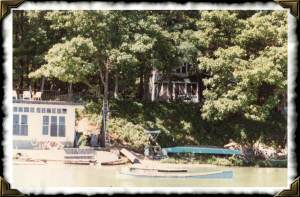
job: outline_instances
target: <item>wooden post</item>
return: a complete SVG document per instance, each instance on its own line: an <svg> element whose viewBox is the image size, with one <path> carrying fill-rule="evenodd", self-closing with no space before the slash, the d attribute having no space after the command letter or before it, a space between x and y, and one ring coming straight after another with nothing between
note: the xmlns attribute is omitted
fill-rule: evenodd
<svg viewBox="0 0 300 197"><path fill-rule="evenodd" d="M175 100L175 84L176 83L172 82L173 89L172 96L172 100Z"/></svg>
<svg viewBox="0 0 300 197"><path fill-rule="evenodd" d="M196 90L197 102L199 102L199 97L198 86L198 82L196 82Z"/></svg>
<svg viewBox="0 0 300 197"><path fill-rule="evenodd" d="M169 92L169 81L167 84L167 97L169 101L169 95L170 97Z"/></svg>

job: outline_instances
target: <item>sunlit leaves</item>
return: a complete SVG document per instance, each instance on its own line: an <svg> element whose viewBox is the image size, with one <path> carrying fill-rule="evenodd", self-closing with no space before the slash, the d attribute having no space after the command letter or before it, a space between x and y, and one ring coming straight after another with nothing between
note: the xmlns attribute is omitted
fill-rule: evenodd
<svg viewBox="0 0 300 197"><path fill-rule="evenodd" d="M54 77L66 82L72 83L76 83L81 81L85 79L92 73L96 71L96 66L93 62L93 56L97 49L95 48L91 39L87 39L79 36L68 41L61 43L56 44L50 49L45 57L47 64L43 65L40 69L30 75L32 77L40 77L41 75L49 77Z"/></svg>
<svg viewBox="0 0 300 197"><path fill-rule="evenodd" d="M209 21L201 21L197 24L205 26L210 34L210 45L219 47L210 54L199 57L199 68L210 76L203 81L207 89L203 92L205 98L202 113L203 118L210 120L222 120L233 114L240 114L249 119L257 121L266 121L279 102L280 96L286 93L287 83L287 49L286 40L287 36L286 21L286 13L282 12L275 12L267 13L261 12L255 14L249 18L237 21L242 26L236 26L230 23L236 21L236 15L225 12L205 12L202 16ZM232 32L231 36L227 36L227 45L221 46L225 43L213 37L227 34L228 32ZM235 28L244 27L243 29L231 30ZM215 28L223 24L222 28ZM233 42L235 46L230 46Z"/></svg>

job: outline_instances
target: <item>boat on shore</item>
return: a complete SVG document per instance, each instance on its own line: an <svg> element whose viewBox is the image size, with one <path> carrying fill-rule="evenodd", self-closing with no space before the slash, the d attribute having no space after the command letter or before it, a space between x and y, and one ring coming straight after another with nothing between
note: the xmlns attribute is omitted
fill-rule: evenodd
<svg viewBox="0 0 300 197"><path fill-rule="evenodd" d="M138 168L126 167L128 168L123 168L120 173L124 175L134 176L139 177L143 177L164 178L219 178L228 179L233 177L233 172L231 171L220 171L198 172L191 172L185 169L156 169Z"/></svg>
<svg viewBox="0 0 300 197"><path fill-rule="evenodd" d="M163 150L169 154L187 153L198 154L204 154L223 155L240 155L243 153L239 150L233 150L224 148L216 147L211 147L205 146L201 147L201 146L196 147L190 146L175 146L177 147L173 147L163 148Z"/></svg>

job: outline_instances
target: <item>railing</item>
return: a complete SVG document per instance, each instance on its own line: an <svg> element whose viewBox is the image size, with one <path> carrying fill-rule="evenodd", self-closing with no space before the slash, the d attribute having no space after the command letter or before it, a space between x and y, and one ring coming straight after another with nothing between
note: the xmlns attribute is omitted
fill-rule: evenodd
<svg viewBox="0 0 300 197"><path fill-rule="evenodd" d="M185 94L179 94L181 95L176 95L178 96L174 99L186 102L196 102L194 103L198 102L198 97L197 95Z"/></svg>
<svg viewBox="0 0 300 197"><path fill-rule="evenodd" d="M54 101L83 102L87 100L93 99L97 99L92 94L85 92L77 92L70 94L63 92L59 91L55 91L45 90L43 92L37 91L31 90L33 91L27 90L23 90L17 89L19 90L13 90L13 100L21 100L32 101L36 100L41 101Z"/></svg>

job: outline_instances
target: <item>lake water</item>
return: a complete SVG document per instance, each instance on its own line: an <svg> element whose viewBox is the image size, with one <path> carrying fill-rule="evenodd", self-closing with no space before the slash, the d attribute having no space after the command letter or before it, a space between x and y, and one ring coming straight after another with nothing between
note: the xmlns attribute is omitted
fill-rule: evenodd
<svg viewBox="0 0 300 197"><path fill-rule="evenodd" d="M41 188L48 187L180 187L233 187L288 187L287 168L266 168L244 167L210 167L208 171L215 170L233 170L233 179L208 179L186 178L160 178L138 177L130 176L121 174L120 169L125 166L101 166L97 165L93 166L77 165L49 164L45 165L13 165L13 180L12 184L13 188L24 187L37 187ZM201 171L205 171L205 167L199 170Z"/></svg>

